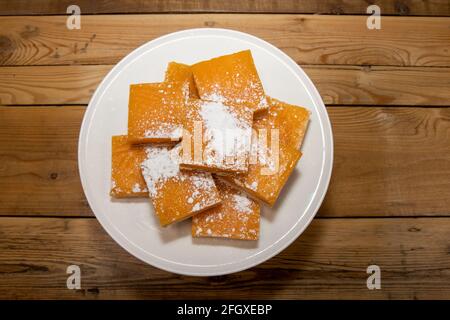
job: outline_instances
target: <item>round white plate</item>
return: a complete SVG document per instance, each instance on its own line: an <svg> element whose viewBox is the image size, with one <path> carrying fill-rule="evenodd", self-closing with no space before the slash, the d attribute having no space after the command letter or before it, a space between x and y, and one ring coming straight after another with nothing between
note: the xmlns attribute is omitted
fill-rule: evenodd
<svg viewBox="0 0 450 320"><path fill-rule="evenodd" d="M276 47L256 37L236 31L220 29L193 29L170 34L149 42L136 49L119 62L102 81L91 100L84 117L79 138L79 169L83 188L91 208L104 228L116 242L133 255L153 266L179 274L205 276L228 274L252 267L274 256L295 240L308 225L316 213L326 193L332 169L333 151L332 132L326 109L316 89L308 77L296 63ZM127 120L129 85L134 83L163 81L166 66L171 60L188 64L250 48L267 95L289 103L304 106L311 111L311 119L302 149L303 155L273 209L263 207L259 241L245 241L221 239L192 239L190 232L190 220L164 228L159 227L148 199L134 200L115 200L110 198L111 135L127 134Z"/></svg>

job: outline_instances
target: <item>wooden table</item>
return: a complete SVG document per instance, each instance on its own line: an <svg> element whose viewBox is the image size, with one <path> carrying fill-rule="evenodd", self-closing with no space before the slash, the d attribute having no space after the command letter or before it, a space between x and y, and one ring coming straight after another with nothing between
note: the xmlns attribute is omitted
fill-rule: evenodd
<svg viewBox="0 0 450 320"><path fill-rule="evenodd" d="M374 298L413 299L450 298L450 4L448 0L426 0L372 1L381 7L381 31L366 28L366 1L327 0L277 1L262 0L220 1L180 0L58 1L0 0L0 191L0 298L58 298L77 299L132 298L208 298L369 299ZM256 35L280 48L301 65L317 86L327 107L334 131L335 153L333 177L327 196L316 218L301 237L278 256L252 269L225 276L202 278L175 275L149 266L128 254L109 237L96 220L83 194L77 169L77 139L85 108L97 85L114 64L136 47L156 37L175 31L195 27L216 27L236 29ZM66 267L72 264L80 265L82 274L82 290L69 290L66 286ZM80 30L67 30L66 8L71 4L79 4L82 13ZM381 267L381 290L368 290L366 269L371 263Z"/></svg>

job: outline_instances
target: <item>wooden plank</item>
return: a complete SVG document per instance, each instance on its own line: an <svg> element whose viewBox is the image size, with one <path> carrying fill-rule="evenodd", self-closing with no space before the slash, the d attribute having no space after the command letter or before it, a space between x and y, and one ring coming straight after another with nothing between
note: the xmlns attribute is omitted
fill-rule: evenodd
<svg viewBox="0 0 450 320"><path fill-rule="evenodd" d="M397 105L446 106L450 105L450 68L400 67L387 67L323 66L303 66L304 70L312 80L321 94L324 103L329 105L336 104L349 105L353 104L362 105Z"/></svg>
<svg viewBox="0 0 450 320"><path fill-rule="evenodd" d="M247 299L250 295L254 299L266 298L275 299L446 299L450 294L450 256L448 252L449 218L393 219L316 219L292 245L276 257L252 269L234 274L209 278L181 276L162 271L137 260L122 249L106 234L95 219L27 218L0 218L0 299L146 299L150 298L169 299L214 299ZM75 291L66 289L66 268L73 264L80 265L82 290ZM381 290L368 290L366 286L366 268L374 263L381 268Z"/></svg>
<svg viewBox="0 0 450 320"><path fill-rule="evenodd" d="M79 131L85 107L66 107L62 108L54 107L28 107L26 108L0 108L0 213L8 215L23 214L32 215L47 214L78 215L92 215L84 195L78 173L77 162L77 143Z"/></svg>
<svg viewBox="0 0 450 320"><path fill-rule="evenodd" d="M117 0L113 1L103 0L95 1L79 0L75 3L81 8L82 14L127 13L166 13L197 12L268 13L305 13L328 14L366 14L366 10L369 5L367 1L343 0L329 0L325 1L307 0L298 1L294 0L243 0L239 1L209 0ZM450 16L450 3L446 0L419 1L413 0L392 1L388 0L373 0L369 3L379 5L383 14L393 15ZM24 15L47 14L66 14L66 8L75 2L67 0L54 1L50 0L0 0L0 15Z"/></svg>
<svg viewBox="0 0 450 320"><path fill-rule="evenodd" d="M257 36L274 44L301 64L378 65L405 66L450 66L450 18L426 17L383 17L381 30L369 30L366 25L367 16L331 16L282 14L278 15L224 14L195 14L175 15L156 14L152 15L120 15L82 16L80 30L68 30L66 26L66 16L49 16L0 17L0 65L102 64L114 64L129 52L146 42L164 34L189 28L210 27L228 28L243 31Z"/></svg>
<svg viewBox="0 0 450 320"><path fill-rule="evenodd" d="M112 66L64 66L0 67L0 104L9 104L13 105L18 104L87 104L95 91L96 88Z"/></svg>
<svg viewBox="0 0 450 320"><path fill-rule="evenodd" d="M306 66L302 67L315 83L325 103L329 105L337 104L342 105L397 105L446 106L450 105L450 68L406 67L371 67L341 66ZM0 104L10 105L33 104L87 104L99 83L113 66L107 65L76 65L74 66L35 66L13 67L0 67Z"/></svg>
<svg viewBox="0 0 450 320"><path fill-rule="evenodd" d="M450 108L432 108L328 107L334 134L335 151L333 175L328 193L318 215L325 217L366 216L419 216L450 215L450 198L445 196L450 194L450 137ZM0 107L0 215L86 215L90 213L80 185L77 167L77 144L78 134L85 108L81 107Z"/></svg>
<svg viewBox="0 0 450 320"><path fill-rule="evenodd" d="M353 216L378 215L450 215L450 197L442 196L450 194L450 134L450 108L444 108L363 108L336 108L328 108L333 129L335 153L332 180L325 200L320 210L321 216L340 216L344 214Z"/></svg>

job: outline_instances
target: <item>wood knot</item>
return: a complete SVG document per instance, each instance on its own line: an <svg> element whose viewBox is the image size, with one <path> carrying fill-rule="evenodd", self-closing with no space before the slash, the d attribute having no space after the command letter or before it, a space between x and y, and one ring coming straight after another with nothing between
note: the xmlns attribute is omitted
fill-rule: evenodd
<svg viewBox="0 0 450 320"><path fill-rule="evenodd" d="M334 6L336 7L332 7L331 10L331 14L336 14L338 15L343 14L345 13L343 8L339 6Z"/></svg>
<svg viewBox="0 0 450 320"><path fill-rule="evenodd" d="M366 72L370 72L371 70L371 66L369 65L363 65L362 68L363 71Z"/></svg>
<svg viewBox="0 0 450 320"><path fill-rule="evenodd" d="M400 14L401 15L409 15L410 11L409 6L404 3L401 1L395 1L394 5L396 12Z"/></svg>
<svg viewBox="0 0 450 320"><path fill-rule="evenodd" d="M90 293L97 295L101 292L100 291L98 288L91 288L87 289L87 292Z"/></svg>
<svg viewBox="0 0 450 320"><path fill-rule="evenodd" d="M6 36L0 35L0 53L11 51L15 48L13 48L14 45L10 38L9 38Z"/></svg>
<svg viewBox="0 0 450 320"><path fill-rule="evenodd" d="M20 36L25 39L27 39L38 36L40 32L40 30L39 28L34 26L26 25L24 30L21 33L20 31Z"/></svg>
<svg viewBox="0 0 450 320"><path fill-rule="evenodd" d="M58 174L56 173L52 173L51 172L50 177L52 180L56 180L58 178Z"/></svg>

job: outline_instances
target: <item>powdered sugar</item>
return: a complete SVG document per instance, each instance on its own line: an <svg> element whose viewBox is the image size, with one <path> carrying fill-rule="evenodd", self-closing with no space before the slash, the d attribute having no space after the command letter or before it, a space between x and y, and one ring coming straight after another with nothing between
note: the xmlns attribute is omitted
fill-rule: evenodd
<svg viewBox="0 0 450 320"><path fill-rule="evenodd" d="M238 212L248 213L252 213L253 212L251 207L252 203L250 199L246 196L242 194L236 194L234 195L233 196L233 204L234 206Z"/></svg>
<svg viewBox="0 0 450 320"><path fill-rule="evenodd" d="M259 108L257 109L267 109L269 106L267 100L265 96L262 96L259 102L257 107Z"/></svg>
<svg viewBox="0 0 450 320"><path fill-rule="evenodd" d="M205 127L205 138L207 142L205 150L205 162L208 164L215 164L222 163L226 157L232 157L235 162L246 162L250 147L251 133L251 123L241 118L234 109L220 102L205 101L201 105L200 113Z"/></svg>
<svg viewBox="0 0 450 320"><path fill-rule="evenodd" d="M143 177L146 182L149 192L151 196L156 196L158 189L158 184L163 182L170 178L175 177L179 174L179 166L176 157L176 153L172 152L166 147L146 147L146 151L147 157L141 165Z"/></svg>
<svg viewBox="0 0 450 320"><path fill-rule="evenodd" d="M203 100L215 102L225 102L225 100L226 100L224 96L216 92L212 92L211 94L205 95L203 96Z"/></svg>
<svg viewBox="0 0 450 320"><path fill-rule="evenodd" d="M161 189L168 180L179 181L178 188L186 188L187 198L184 200L188 204L193 206L188 211L193 212L200 211L216 204L220 201L216 192L216 188L213 180L211 174L207 173L197 173L180 171L179 166L180 159L181 145L179 144L171 149L167 147L146 147L147 158L141 165L143 176L148 188L150 197L154 199L160 196ZM179 199L174 199L174 201L184 201Z"/></svg>
<svg viewBox="0 0 450 320"><path fill-rule="evenodd" d="M182 127L180 126L164 123L159 123L157 129L147 130L145 131L144 136L146 138L168 138L176 140L181 138L182 134Z"/></svg>
<svg viewBox="0 0 450 320"><path fill-rule="evenodd" d="M201 233L203 229L201 227L197 227L196 232L195 232L197 236Z"/></svg>
<svg viewBox="0 0 450 320"><path fill-rule="evenodd" d="M137 193L141 192L141 189L139 183L136 183L133 185L132 192Z"/></svg>

